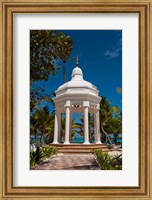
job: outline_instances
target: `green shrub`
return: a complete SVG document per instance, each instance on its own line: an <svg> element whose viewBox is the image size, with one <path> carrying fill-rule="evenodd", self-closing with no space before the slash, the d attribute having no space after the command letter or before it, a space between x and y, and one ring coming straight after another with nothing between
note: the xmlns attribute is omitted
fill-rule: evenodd
<svg viewBox="0 0 152 200"><path fill-rule="evenodd" d="M40 146L39 151L30 151L30 168L34 168L34 167L45 159L53 155L56 155L58 153L58 149L54 147L41 147Z"/></svg>
<svg viewBox="0 0 152 200"><path fill-rule="evenodd" d="M36 151L30 151L30 168L32 168L38 163L36 162L37 158L36 160L37 156Z"/></svg>
<svg viewBox="0 0 152 200"><path fill-rule="evenodd" d="M98 162L101 169L102 170L121 170L122 168L122 159L121 155L117 156L111 156L106 152L102 152L102 150L96 149L92 151L92 152L95 156Z"/></svg>
<svg viewBox="0 0 152 200"><path fill-rule="evenodd" d="M52 155L54 155L58 153L58 152L57 148L53 147L44 147L40 148L41 161L42 160L51 156Z"/></svg>

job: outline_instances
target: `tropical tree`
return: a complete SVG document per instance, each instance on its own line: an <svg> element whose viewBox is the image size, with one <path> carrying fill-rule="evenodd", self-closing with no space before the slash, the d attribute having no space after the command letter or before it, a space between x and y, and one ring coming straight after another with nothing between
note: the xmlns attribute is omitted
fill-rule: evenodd
<svg viewBox="0 0 152 200"><path fill-rule="evenodd" d="M61 141L62 142L63 142L65 135L65 118L63 117L61 117L61 139L60 137Z"/></svg>
<svg viewBox="0 0 152 200"><path fill-rule="evenodd" d="M61 66L57 65L56 60L60 59L64 62L66 62L67 58L68 58L72 51L72 38L61 32L57 32L49 30L31 30L30 33L30 78L31 84L34 82L42 80L48 81L49 76L56 74L58 70L59 70Z"/></svg>
<svg viewBox="0 0 152 200"><path fill-rule="evenodd" d="M73 134L77 133L82 136L84 136L84 127L83 123L84 125L84 120L83 116L79 116L78 119L79 117L79 122L73 123ZM94 136L95 138L94 133L94 115L89 113L88 116L89 124L88 122L89 128L89 135L90 141L94 141Z"/></svg>
<svg viewBox="0 0 152 200"><path fill-rule="evenodd" d="M122 133L122 122L117 118L113 118L111 121L111 130L114 136L114 142L117 146L117 138L119 133Z"/></svg>
<svg viewBox="0 0 152 200"><path fill-rule="evenodd" d="M74 134L77 133L82 136L84 136L84 130L83 125L84 121L83 116L79 116L78 119L80 120L78 122L74 122L73 129Z"/></svg>
<svg viewBox="0 0 152 200"><path fill-rule="evenodd" d="M72 51L72 46L73 42L71 37L64 34L60 32L57 32L49 30L31 30L30 33L30 85L31 83L30 92L30 110L32 111L37 108L41 101L45 101L49 98L51 94L46 94L45 89L44 91L44 86L40 87L37 87L37 82L42 80L47 81L51 75L55 75L60 69L63 66L59 64L58 60L62 60L65 66L65 64L68 58Z"/></svg>
<svg viewBox="0 0 152 200"><path fill-rule="evenodd" d="M52 94L47 94L44 89L44 85L43 87L36 87L36 84L33 84L30 89L30 111L33 112L37 109L38 109L38 106L42 103L51 102L49 103L53 104L53 101L51 97L54 95Z"/></svg>
<svg viewBox="0 0 152 200"><path fill-rule="evenodd" d="M72 48L73 42L72 38L69 36L64 35L61 33L59 34L60 42L59 40L59 45L57 45L57 51L61 60L63 61L63 80L65 84L66 81L66 62L69 56L72 52Z"/></svg>
<svg viewBox="0 0 152 200"><path fill-rule="evenodd" d="M48 143L52 143L53 142L54 128L54 117L55 119L54 113L50 113L52 114L49 114L50 121L47 126L46 128L46 132L45 136L47 144Z"/></svg>
<svg viewBox="0 0 152 200"><path fill-rule="evenodd" d="M103 96L100 102L100 111L99 109L100 117L100 127L102 135L102 142L103 142L107 141L105 140L108 139L110 144L112 145L112 143L108 135L109 132L110 134L110 124L112 117L112 111L113 113L111 106L111 102L107 101L108 100L104 97Z"/></svg>
<svg viewBox="0 0 152 200"><path fill-rule="evenodd" d="M122 87L117 87L117 91L120 95L122 92Z"/></svg>
<svg viewBox="0 0 152 200"><path fill-rule="evenodd" d="M114 137L114 143L117 144L117 138L119 133L123 134L122 133L122 111L120 111L118 107L114 107L113 117L111 121L111 125L110 129L111 127L111 132L113 133Z"/></svg>
<svg viewBox="0 0 152 200"><path fill-rule="evenodd" d="M111 106L111 102L107 101L108 100L104 97L102 97L100 104L100 127L102 135L102 142L105 142L106 140L107 139L112 146L112 143L109 136L110 133L113 133L115 138L115 144L117 144L116 140L117 134L123 132L121 131L122 127L122 113L117 106Z"/></svg>
<svg viewBox="0 0 152 200"><path fill-rule="evenodd" d="M94 115L89 113L88 120L89 118L89 135L90 141L92 141L93 142L95 138L94 129Z"/></svg>
<svg viewBox="0 0 152 200"><path fill-rule="evenodd" d="M35 120L35 115L31 115L30 118L30 134L33 135L34 135L35 139L34 141L36 142L37 140L38 126L38 123L36 119Z"/></svg>
<svg viewBox="0 0 152 200"><path fill-rule="evenodd" d="M77 134L77 131L75 129L79 128L78 127L75 123L73 118L72 120L72 124L71 122L72 127L71 125L70 135L71 139L73 139L76 132ZM63 142L65 135L65 117L62 117L61 120L61 141Z"/></svg>
<svg viewBox="0 0 152 200"><path fill-rule="evenodd" d="M44 107L40 110L37 109L35 113L34 112L35 120L37 121L39 129L41 132L41 143L43 146L45 142L44 140L44 136L47 132L49 130L50 124L53 118L52 115L49 114L49 110L48 107Z"/></svg>

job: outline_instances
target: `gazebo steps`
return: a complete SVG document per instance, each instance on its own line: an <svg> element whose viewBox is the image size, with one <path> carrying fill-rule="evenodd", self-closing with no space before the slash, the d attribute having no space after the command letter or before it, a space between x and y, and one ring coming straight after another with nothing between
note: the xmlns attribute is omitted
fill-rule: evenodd
<svg viewBox="0 0 152 200"><path fill-rule="evenodd" d="M68 147L72 147L72 146L76 147L80 146L81 147L97 147L106 146L107 148L107 145L102 143L100 144L96 144L92 143L88 144L78 143L62 144L61 143L57 144L55 144L52 143L48 145L51 146L66 147L64 146Z"/></svg>
<svg viewBox="0 0 152 200"><path fill-rule="evenodd" d="M63 147L65 146L61 147L55 146L59 149L81 149L79 150L84 149L105 149L109 148L106 146L102 146L98 147L100 146L96 146L92 147L94 146L90 147L84 146L83 147L77 146L78 147L71 146Z"/></svg>
<svg viewBox="0 0 152 200"><path fill-rule="evenodd" d="M92 152L91 148L90 150L81 150L83 149L79 150L78 149L74 150L68 150L70 149L64 150L60 149L59 152L61 153L68 154L72 154L77 153L75 154L81 153L79 154L90 153ZM108 152L110 150L108 149L105 149L101 151L105 152Z"/></svg>
<svg viewBox="0 0 152 200"><path fill-rule="evenodd" d="M88 144L90 145L86 144L50 144L50 146L54 146L57 147L60 153L88 153L92 152L93 149L100 149L104 152L108 152L110 150L107 145L103 144Z"/></svg>

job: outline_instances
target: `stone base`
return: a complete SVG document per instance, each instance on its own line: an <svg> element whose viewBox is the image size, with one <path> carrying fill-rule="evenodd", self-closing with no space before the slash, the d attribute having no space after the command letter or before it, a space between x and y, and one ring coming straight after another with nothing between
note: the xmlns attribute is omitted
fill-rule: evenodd
<svg viewBox="0 0 152 200"><path fill-rule="evenodd" d="M86 144L90 145L90 143L89 142L85 142L81 145Z"/></svg>
<svg viewBox="0 0 152 200"><path fill-rule="evenodd" d="M64 142L64 144L70 144L70 142Z"/></svg>
<svg viewBox="0 0 152 200"><path fill-rule="evenodd" d="M96 144L102 144L102 142L101 141L97 141L97 142L94 143Z"/></svg>
<svg viewBox="0 0 152 200"><path fill-rule="evenodd" d="M51 144L59 144L59 142L57 141L55 141Z"/></svg>

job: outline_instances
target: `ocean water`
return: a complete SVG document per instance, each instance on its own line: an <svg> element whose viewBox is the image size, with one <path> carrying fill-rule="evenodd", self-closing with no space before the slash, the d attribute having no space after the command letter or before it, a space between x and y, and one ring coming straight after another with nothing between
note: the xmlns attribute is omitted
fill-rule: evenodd
<svg viewBox="0 0 152 200"><path fill-rule="evenodd" d="M30 138L30 143L31 143L35 142L35 138L36 137L32 136ZM40 144L41 136L37 136L37 142L39 142ZM46 143L46 138L44 136L44 140Z"/></svg>
<svg viewBox="0 0 152 200"><path fill-rule="evenodd" d="M75 138L70 142L73 143L83 143L84 141L84 139L82 138ZM122 143L122 138L117 138L117 143L123 144ZM112 139L113 139L113 138L112 137Z"/></svg>
<svg viewBox="0 0 152 200"><path fill-rule="evenodd" d="M82 138L75 138L70 142L73 143L83 143L84 141L84 139Z"/></svg>

